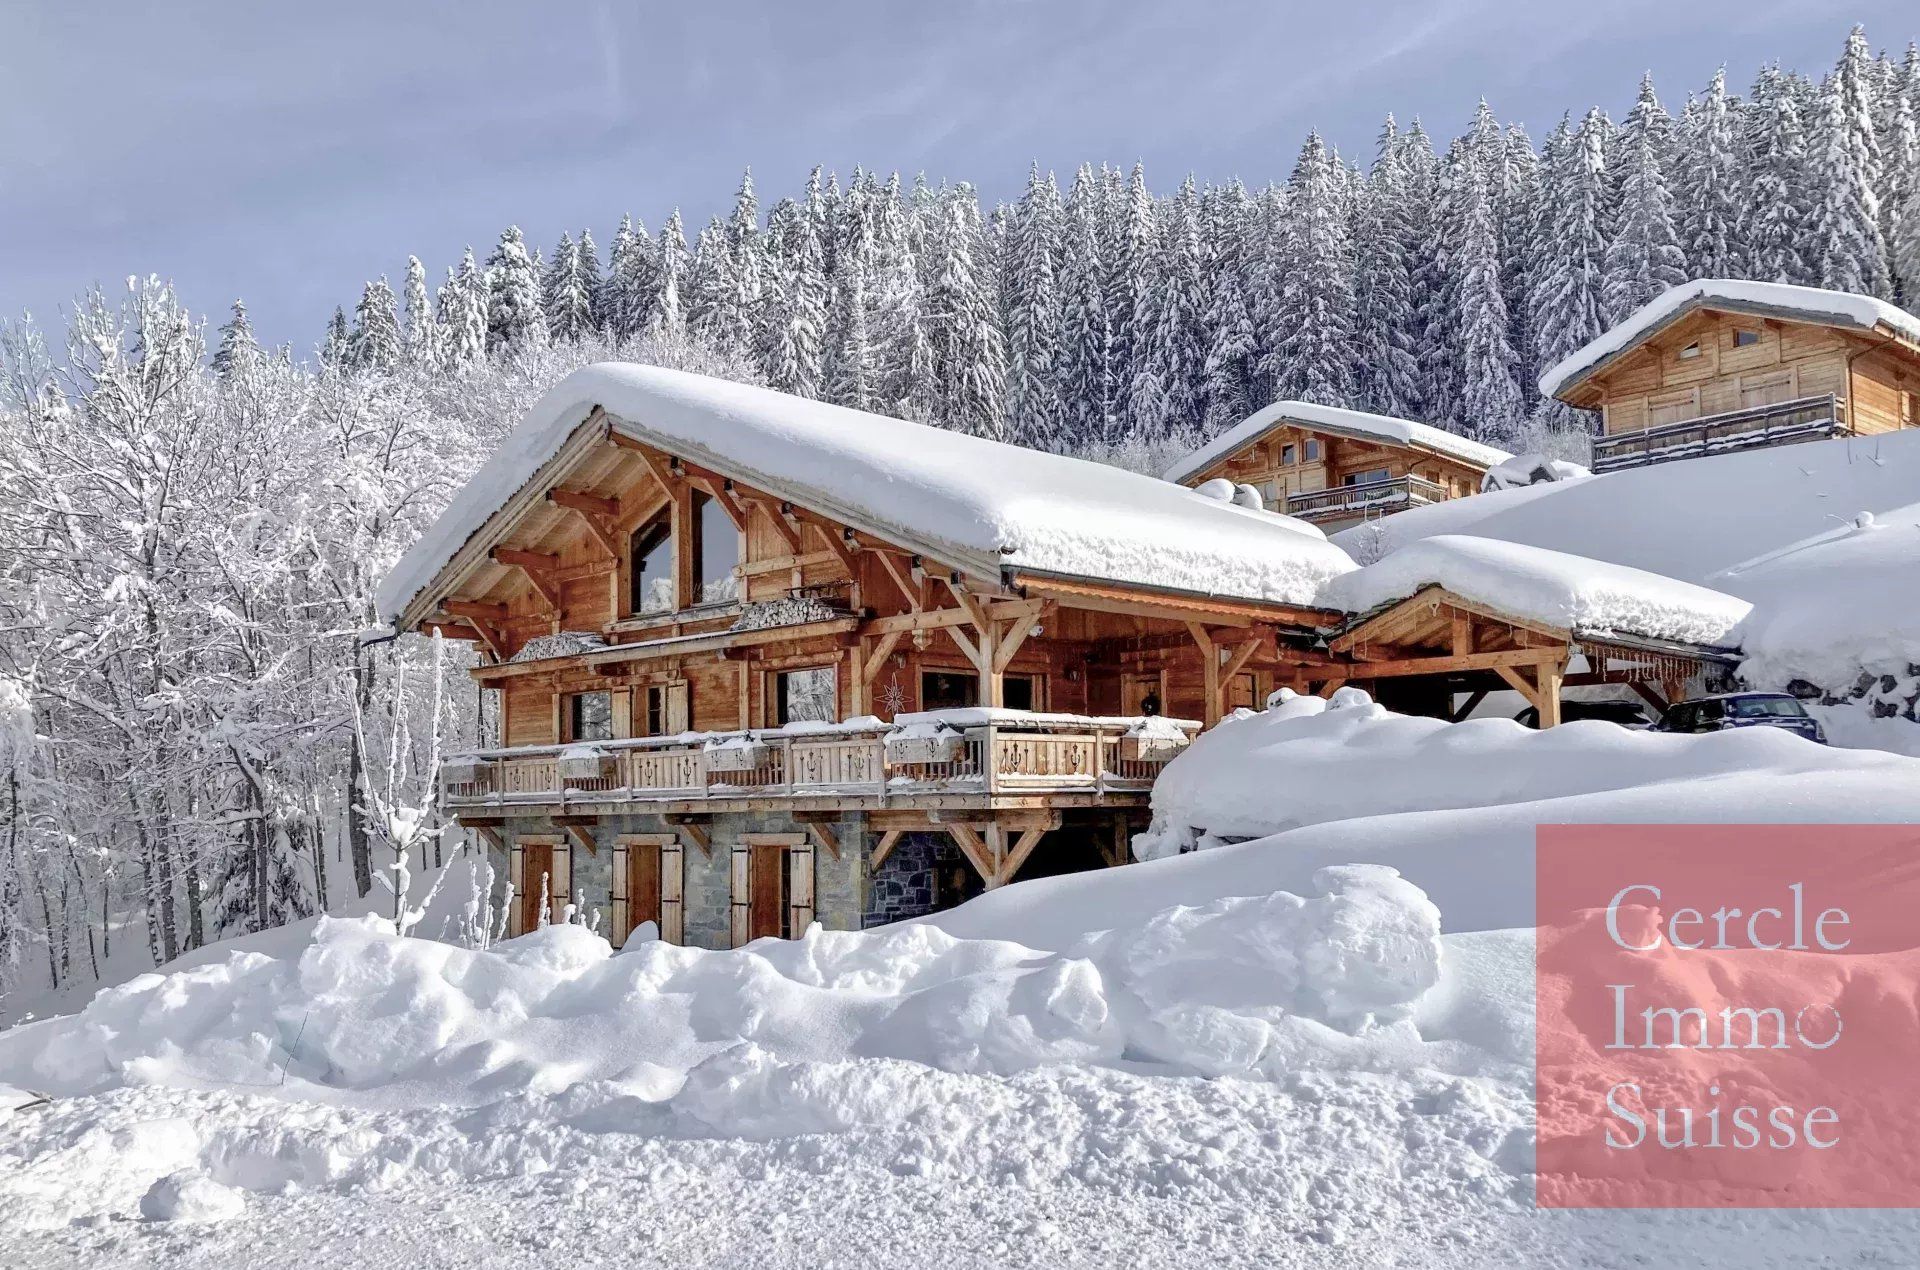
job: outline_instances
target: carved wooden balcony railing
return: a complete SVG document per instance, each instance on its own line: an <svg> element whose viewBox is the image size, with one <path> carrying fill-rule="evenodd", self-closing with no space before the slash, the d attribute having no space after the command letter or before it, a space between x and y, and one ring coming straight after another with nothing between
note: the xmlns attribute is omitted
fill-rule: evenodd
<svg viewBox="0 0 1920 1270"><path fill-rule="evenodd" d="M1191 721L1128 719L964 709L905 715L891 725L875 720L677 737L496 750L453 757L442 767L441 794L449 809L618 803L685 803L740 799L837 798L878 807L892 800L932 794L1020 795L1071 792L1103 794L1143 792L1200 728Z"/></svg>

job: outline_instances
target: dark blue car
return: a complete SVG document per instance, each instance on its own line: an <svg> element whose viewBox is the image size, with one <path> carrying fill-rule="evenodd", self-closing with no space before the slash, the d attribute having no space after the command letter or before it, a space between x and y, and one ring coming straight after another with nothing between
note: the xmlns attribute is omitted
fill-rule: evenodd
<svg viewBox="0 0 1920 1270"><path fill-rule="evenodd" d="M1653 730L1678 733L1700 733L1759 726L1785 729L1817 743L1826 744L1827 739L1819 723L1808 714L1798 699L1779 693L1736 693L1684 701L1670 706Z"/></svg>

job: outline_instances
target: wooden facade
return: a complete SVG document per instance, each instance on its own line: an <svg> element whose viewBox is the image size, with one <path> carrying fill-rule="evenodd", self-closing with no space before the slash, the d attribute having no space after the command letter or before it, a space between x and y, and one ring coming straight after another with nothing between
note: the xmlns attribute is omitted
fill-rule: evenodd
<svg viewBox="0 0 1920 1270"><path fill-rule="evenodd" d="M472 677L497 696L499 733L485 751L451 758L441 772L444 807L506 856L514 932L563 917L570 903L608 909L616 942L649 923L662 938L718 946L801 934L813 920L844 929L927 913L1026 875L1124 864L1158 771L1200 730L1237 708L1258 708L1277 687L1327 694L1348 683L1366 685L1399 709L1449 715L1459 694L1513 684L1553 723L1573 657L1621 680L1667 685L1695 653L1585 647L1578 637L1427 591L1366 616L1075 577L960 568L918 544L848 523L795 490L773 491L669 451L644 426L595 411L404 606L400 626L472 641L482 653ZM1344 438L1318 460L1330 466L1379 460Z"/></svg>
<svg viewBox="0 0 1920 1270"><path fill-rule="evenodd" d="M1258 489L1266 509L1310 521L1331 532L1407 508L1477 493L1487 468L1457 455L1417 444L1401 444L1386 438L1341 432L1303 420L1284 420L1237 448L1179 479L1193 487L1220 477Z"/></svg>
<svg viewBox="0 0 1920 1270"><path fill-rule="evenodd" d="M1920 395L1920 346L1891 329L1865 329L1772 312L1720 306L1707 299L1688 308L1560 389L1559 397L1573 406L1599 411L1602 425L1595 446L1595 470L1838 435L1871 435L1914 426Z"/></svg>

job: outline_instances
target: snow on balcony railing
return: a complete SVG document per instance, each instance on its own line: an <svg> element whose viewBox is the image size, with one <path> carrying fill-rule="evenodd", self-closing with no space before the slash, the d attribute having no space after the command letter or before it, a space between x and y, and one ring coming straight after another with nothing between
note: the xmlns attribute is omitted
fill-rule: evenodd
<svg viewBox="0 0 1920 1270"><path fill-rule="evenodd" d="M1411 474L1387 479L1330 487L1325 489L1289 495L1284 510L1288 515L1309 519L1350 514L1354 512L1370 513L1403 506L1415 506L1442 500L1446 491L1437 483Z"/></svg>
<svg viewBox="0 0 1920 1270"><path fill-rule="evenodd" d="M1709 455L1833 437L1846 431L1835 394L1826 394L1594 438L1592 470L1597 473Z"/></svg>
<svg viewBox="0 0 1920 1270"><path fill-rule="evenodd" d="M1184 748L1201 725L1158 717L1102 717L992 709L965 708L900 715L892 724L871 717L830 724L804 723L775 728L482 751L453 757L442 768L442 791L448 805L551 804L839 796L875 799L935 793L1020 794L1069 791L1132 792L1148 789L1163 764Z"/></svg>

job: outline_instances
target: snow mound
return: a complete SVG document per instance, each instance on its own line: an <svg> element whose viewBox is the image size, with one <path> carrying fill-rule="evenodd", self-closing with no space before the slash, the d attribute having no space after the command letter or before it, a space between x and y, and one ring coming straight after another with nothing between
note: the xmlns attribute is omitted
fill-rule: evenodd
<svg viewBox="0 0 1920 1270"><path fill-rule="evenodd" d="M139 1084L283 1090L285 1096L371 1105L476 1104L515 1094L555 1094L582 1082L615 1081L650 1101L686 1094L711 1111L696 1070L746 1043L788 1062L892 1057L950 1071L1007 1074L1053 1063L1106 1064L1144 1055L1177 1074L1276 1073L1283 1068L1376 1061L1395 1067L1417 1058L1418 1034L1399 1028L1389 1054L1372 1033L1403 1021L1439 971L1438 911L1388 868L1324 869L1305 895L1269 894L1159 912L1052 955L1008 941L959 939L925 923L856 933L810 929L803 938L718 953L647 940L615 955L607 942L580 926L555 926L483 951L394 935L379 919L323 920L297 961L246 953L174 975L150 975L99 994L83 1012L0 1035L0 1075L68 1096Z"/></svg>
<svg viewBox="0 0 1920 1270"><path fill-rule="evenodd" d="M1528 452L1511 458L1488 469L1482 478L1481 492L1488 492L1584 478L1593 475L1589 469L1569 461L1550 458L1540 452Z"/></svg>
<svg viewBox="0 0 1920 1270"><path fill-rule="evenodd" d="M1374 563L1330 580L1320 591L1320 605L1363 613L1436 585L1504 614L1584 634L1620 634L1695 644L1727 646L1751 606L1743 600L1675 579L1607 562L1520 544L1462 535L1443 535L1414 542Z"/></svg>
<svg viewBox="0 0 1920 1270"><path fill-rule="evenodd" d="M1215 499L1138 473L744 385L651 366L603 363L573 372L542 397L383 582L376 602L381 615L394 620L471 536L562 451L597 406L613 417L613 428L684 458L714 468L965 569L997 578L1004 567L1280 603L1305 604L1320 581L1351 566L1351 560L1297 520Z"/></svg>
<svg viewBox="0 0 1920 1270"><path fill-rule="evenodd" d="M1741 676L1758 687L1783 688L1796 677L1837 691L1847 689L1860 673L1911 678L1920 657L1920 561L1920 502L1878 513L1862 511L1851 520L1713 575L1712 584L1752 599L1755 608L1736 634L1746 657Z"/></svg>
<svg viewBox="0 0 1920 1270"><path fill-rule="evenodd" d="M140 1214L148 1220L167 1222L210 1223L224 1221L244 1213L245 1201L241 1192L215 1181L202 1172L190 1169L170 1174L156 1181L140 1201Z"/></svg>

